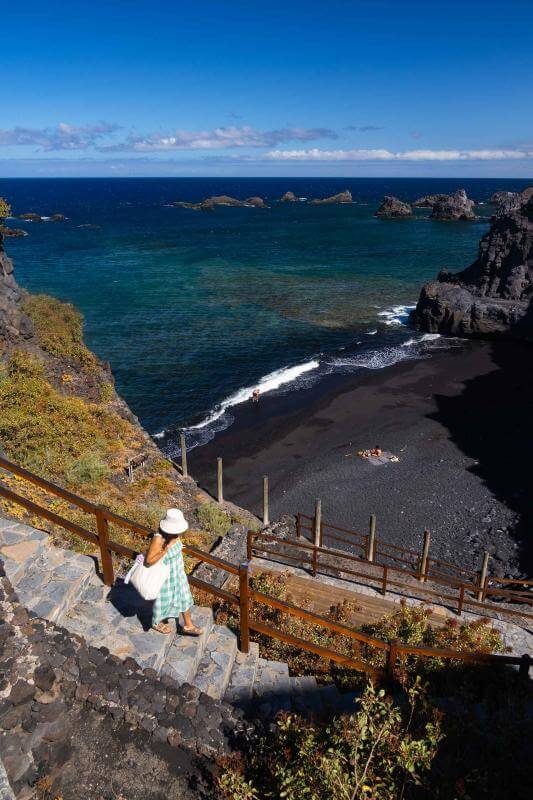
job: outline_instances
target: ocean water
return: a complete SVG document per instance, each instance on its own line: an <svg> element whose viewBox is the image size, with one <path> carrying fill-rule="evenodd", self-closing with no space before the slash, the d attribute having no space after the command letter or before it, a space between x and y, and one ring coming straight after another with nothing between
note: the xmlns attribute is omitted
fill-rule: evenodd
<svg viewBox="0 0 533 800"><path fill-rule="evenodd" d="M470 197L484 202L497 189L524 189L526 181L439 179L157 179L1 179L0 194L10 200L15 213L66 214L66 222L37 224L17 221L31 235L5 243L14 260L18 282L32 292L45 292L75 304L84 313L86 342L102 359L110 361L119 391L152 434L159 435L170 454L176 451L176 432L185 427L189 446L200 445L232 422L231 408L249 398L254 387L280 392L307 385L329 372L382 368L402 359L424 357L442 342L408 329L408 312L416 301L421 284L443 268L461 269L475 258L479 239L487 229L491 206L477 206L480 219L472 223L441 223L428 220L429 211L419 211L412 221L383 221L372 216L384 194L393 194L409 201L427 193L448 192L464 187ZM213 213L171 208L172 200L197 200L222 192L240 198L259 194L269 203L270 209L219 208ZM317 206L276 202L287 189L307 198L326 196L350 188L356 204L343 206Z"/></svg>

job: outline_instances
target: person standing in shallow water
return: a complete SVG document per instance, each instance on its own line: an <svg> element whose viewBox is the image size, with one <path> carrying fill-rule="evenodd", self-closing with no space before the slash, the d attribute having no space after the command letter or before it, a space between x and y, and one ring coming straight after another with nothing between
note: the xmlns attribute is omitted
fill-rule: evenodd
<svg viewBox="0 0 533 800"><path fill-rule="evenodd" d="M183 547L180 537L189 527L182 512L178 509L168 509L165 518L160 521L159 530L153 537L145 559L146 566L150 566L162 559L169 567L169 575L162 587L159 595L154 602L152 616L152 626L156 631L166 634L170 634L172 630L169 622L169 618L176 618L176 624L181 613L184 623L181 629L186 635L200 636L204 630L194 625L191 618L191 610L194 603L185 571L182 551Z"/></svg>

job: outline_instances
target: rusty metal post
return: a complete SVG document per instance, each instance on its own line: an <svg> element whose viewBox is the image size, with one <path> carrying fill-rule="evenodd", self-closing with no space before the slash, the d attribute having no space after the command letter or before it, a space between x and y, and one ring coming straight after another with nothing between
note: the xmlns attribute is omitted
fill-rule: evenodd
<svg viewBox="0 0 533 800"><path fill-rule="evenodd" d="M422 553L420 565L419 581L424 583L427 579L427 566L429 550L430 542L430 532L427 530L424 531L424 536Z"/></svg>
<svg viewBox="0 0 533 800"><path fill-rule="evenodd" d="M297 538L301 538L301 516L299 511L296 516L296 534Z"/></svg>
<svg viewBox="0 0 533 800"><path fill-rule="evenodd" d="M267 475L263 475L263 523L265 526L269 524L269 480Z"/></svg>
<svg viewBox="0 0 533 800"><path fill-rule="evenodd" d="M247 562L251 561L252 557L253 538L254 532L253 530L248 530L247 535Z"/></svg>
<svg viewBox="0 0 533 800"><path fill-rule="evenodd" d="M221 457L217 457L217 499L219 503L223 503L223 461Z"/></svg>
<svg viewBox="0 0 533 800"><path fill-rule="evenodd" d="M372 514L370 517L369 534L367 541L367 552L366 557L369 562L373 562L375 554L375 545L376 523L376 515Z"/></svg>
<svg viewBox="0 0 533 800"><path fill-rule="evenodd" d="M181 459L182 473L183 477L188 477L187 455L186 442L184 433L180 433L180 439Z"/></svg>
<svg viewBox="0 0 533 800"><path fill-rule="evenodd" d="M95 510L96 521L101 558L104 583L108 586L113 586L114 582L114 572L111 552L109 548L109 528L108 521L105 515L105 508L99 505Z"/></svg>
<svg viewBox="0 0 533 800"><path fill-rule="evenodd" d="M249 652L249 564L247 561L239 564L239 595L240 617L240 651L246 654Z"/></svg>
<svg viewBox="0 0 533 800"><path fill-rule="evenodd" d="M485 551L483 559L479 582L479 590L477 594L477 600L481 602L485 599L485 592L488 575L488 566L490 557L490 553L487 551Z"/></svg>

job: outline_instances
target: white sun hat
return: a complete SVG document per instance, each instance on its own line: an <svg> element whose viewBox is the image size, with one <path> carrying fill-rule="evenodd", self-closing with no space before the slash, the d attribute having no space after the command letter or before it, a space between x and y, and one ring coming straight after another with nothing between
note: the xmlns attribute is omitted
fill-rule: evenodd
<svg viewBox="0 0 533 800"><path fill-rule="evenodd" d="M189 527L188 523L185 518L181 510L175 508L171 508L166 511L166 516L160 521L159 526L162 532L172 535L177 535L185 532Z"/></svg>

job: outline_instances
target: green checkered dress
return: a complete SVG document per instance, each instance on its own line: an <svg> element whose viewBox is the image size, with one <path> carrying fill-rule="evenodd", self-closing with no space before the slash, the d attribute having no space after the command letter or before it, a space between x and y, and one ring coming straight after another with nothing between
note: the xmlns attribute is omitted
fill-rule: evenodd
<svg viewBox="0 0 533 800"><path fill-rule="evenodd" d="M153 605L152 624L156 625L161 621L170 618L177 618L179 614L191 608L194 603L185 571L182 552L183 542L179 541L168 550L163 558L163 562L169 565L169 575Z"/></svg>

